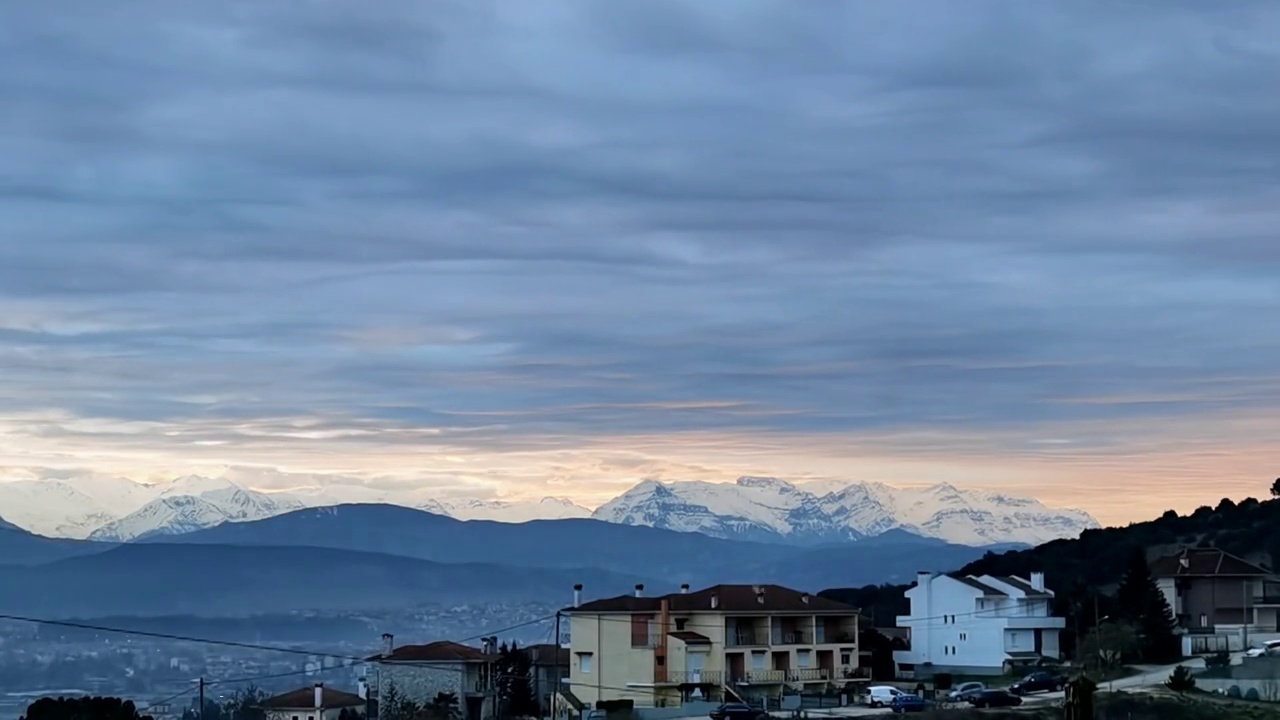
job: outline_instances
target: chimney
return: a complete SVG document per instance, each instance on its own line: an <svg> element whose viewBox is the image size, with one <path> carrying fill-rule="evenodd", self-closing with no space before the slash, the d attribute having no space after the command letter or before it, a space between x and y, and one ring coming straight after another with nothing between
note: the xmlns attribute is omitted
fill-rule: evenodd
<svg viewBox="0 0 1280 720"><path fill-rule="evenodd" d="M574 586L573 606L576 608L581 606L582 594L583 589L583 585L579 583Z"/></svg>
<svg viewBox="0 0 1280 720"><path fill-rule="evenodd" d="M681 594L688 594L690 587L689 583L685 583L680 586Z"/></svg>
<svg viewBox="0 0 1280 720"><path fill-rule="evenodd" d="M718 609L718 596L716 592L712 592L710 599L710 603L711 609Z"/></svg>
<svg viewBox="0 0 1280 720"><path fill-rule="evenodd" d="M392 654L394 649L393 642L394 636L390 633L384 633L382 636L383 644L384 648L383 653L388 656Z"/></svg>
<svg viewBox="0 0 1280 720"><path fill-rule="evenodd" d="M932 577L932 573L927 571L918 571L917 576L917 586L922 587L929 583Z"/></svg>
<svg viewBox="0 0 1280 720"><path fill-rule="evenodd" d="M760 604L764 604L765 600L764 595L764 590L762 586L757 586L753 589L755 589L757 602Z"/></svg>
<svg viewBox="0 0 1280 720"><path fill-rule="evenodd" d="M635 597L639 598L643 596L644 584L635 584Z"/></svg>
<svg viewBox="0 0 1280 720"><path fill-rule="evenodd" d="M358 695L361 699L368 700L368 685L365 677L358 678Z"/></svg>
<svg viewBox="0 0 1280 720"><path fill-rule="evenodd" d="M1038 591L1045 591L1045 578L1043 572L1031 572L1029 580L1032 588Z"/></svg>
<svg viewBox="0 0 1280 720"><path fill-rule="evenodd" d="M314 707L318 709L323 707L323 683L316 683L314 686Z"/></svg>
<svg viewBox="0 0 1280 720"><path fill-rule="evenodd" d="M801 595L801 602L807 605L809 602L809 595L806 593Z"/></svg>

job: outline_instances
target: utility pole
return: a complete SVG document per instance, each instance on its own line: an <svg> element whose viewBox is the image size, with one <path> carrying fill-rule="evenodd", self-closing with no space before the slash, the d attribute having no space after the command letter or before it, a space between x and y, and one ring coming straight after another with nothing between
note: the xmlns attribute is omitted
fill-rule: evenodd
<svg viewBox="0 0 1280 720"><path fill-rule="evenodd" d="M205 696L204 692L205 688L205 683L202 675L199 679L199 716L200 720L205 720Z"/></svg>
<svg viewBox="0 0 1280 720"><path fill-rule="evenodd" d="M1243 628L1242 651L1248 650L1249 646L1248 636L1249 630L1249 580L1245 578L1242 582Z"/></svg>
<svg viewBox="0 0 1280 720"><path fill-rule="evenodd" d="M555 637L553 653L554 679L553 685L551 689L550 710L552 720L557 720L558 716L557 709L561 679L560 673L561 669L559 659L561 655L561 631L560 627L561 613L558 609L555 618Z"/></svg>

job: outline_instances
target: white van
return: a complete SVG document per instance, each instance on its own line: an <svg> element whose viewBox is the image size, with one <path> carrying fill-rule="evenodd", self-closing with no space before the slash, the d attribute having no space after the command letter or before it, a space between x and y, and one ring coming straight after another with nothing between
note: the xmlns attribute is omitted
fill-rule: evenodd
<svg viewBox="0 0 1280 720"><path fill-rule="evenodd" d="M866 705L873 708L877 708L889 706L895 696L906 694L902 691L892 686L873 686L868 688L865 698Z"/></svg>

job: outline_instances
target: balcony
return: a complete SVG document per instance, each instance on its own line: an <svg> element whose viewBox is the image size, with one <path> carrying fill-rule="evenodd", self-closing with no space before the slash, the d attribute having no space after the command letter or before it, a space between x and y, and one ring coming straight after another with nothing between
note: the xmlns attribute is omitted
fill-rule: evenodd
<svg viewBox="0 0 1280 720"><path fill-rule="evenodd" d="M811 633L800 630L795 630L775 629L772 633L772 645L807 645L812 644L813 637Z"/></svg>
<svg viewBox="0 0 1280 720"><path fill-rule="evenodd" d="M844 681L862 679L870 679L871 675L869 667L842 665L835 669L835 679L839 681Z"/></svg>
<svg viewBox="0 0 1280 720"><path fill-rule="evenodd" d="M856 644L857 640L856 634L852 631L840 629L830 629L820 626L816 629L815 644Z"/></svg>
<svg viewBox="0 0 1280 720"><path fill-rule="evenodd" d="M724 674L720 671L692 670L694 671L669 671L667 675L669 683L678 684L697 684L714 685L719 686L723 683Z"/></svg>
<svg viewBox="0 0 1280 720"><path fill-rule="evenodd" d="M830 680L830 671L825 668L802 668L787 671L787 678L789 682L825 682Z"/></svg>
<svg viewBox="0 0 1280 720"><path fill-rule="evenodd" d="M1007 629L1064 629L1066 623L1065 618L1049 616L1021 616L1007 617L1002 618Z"/></svg>
<svg viewBox="0 0 1280 720"><path fill-rule="evenodd" d="M757 646L764 646L768 644L763 634L757 633L749 629L739 629L737 630L728 632L726 636L726 645L730 647Z"/></svg>
<svg viewBox="0 0 1280 720"><path fill-rule="evenodd" d="M1269 591L1264 594L1255 594L1252 599L1253 606L1280 606L1280 591Z"/></svg>
<svg viewBox="0 0 1280 720"><path fill-rule="evenodd" d="M659 647L662 638L660 633L656 631L650 631L646 632L632 632L631 648L654 648Z"/></svg>
<svg viewBox="0 0 1280 720"><path fill-rule="evenodd" d="M781 670L753 670L730 677L732 684L764 685L777 684L781 684L786 681L787 671Z"/></svg>

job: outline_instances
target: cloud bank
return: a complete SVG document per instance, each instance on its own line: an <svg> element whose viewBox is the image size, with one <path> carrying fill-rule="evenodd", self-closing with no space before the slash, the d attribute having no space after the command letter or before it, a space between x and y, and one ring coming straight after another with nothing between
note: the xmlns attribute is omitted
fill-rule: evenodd
<svg viewBox="0 0 1280 720"><path fill-rule="evenodd" d="M77 469L141 476L241 464L300 473L358 473L484 494L558 494L599 501L640 477L728 478L740 473L966 483L1024 491L1114 520L1266 488L1268 449L1280 428L1280 241L1280 78L1280 8L1271 2L991 3L826 3L621 0L546 4L384 0L376 5L134 2L12 5L0 16L0 466Z"/></svg>

